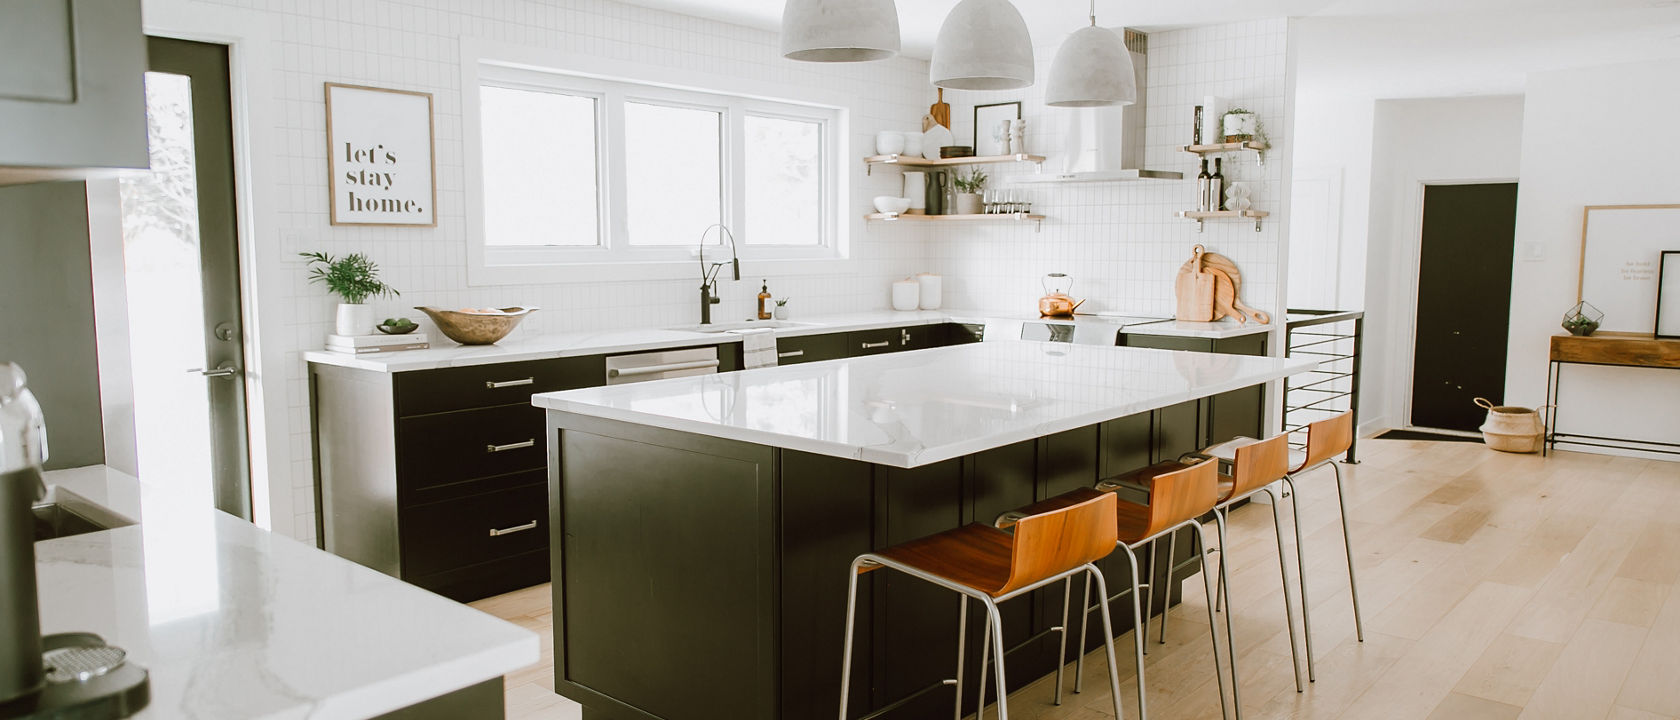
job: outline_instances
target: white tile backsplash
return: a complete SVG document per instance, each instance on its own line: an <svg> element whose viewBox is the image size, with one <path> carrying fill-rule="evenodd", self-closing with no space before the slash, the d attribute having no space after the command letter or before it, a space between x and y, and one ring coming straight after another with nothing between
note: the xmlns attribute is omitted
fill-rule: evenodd
<svg viewBox="0 0 1680 720"><path fill-rule="evenodd" d="M1050 216L1039 233L1029 225L943 227L861 221L875 195L899 193L900 172L888 168L868 176L856 158L871 154L878 129L915 130L933 97L924 60L904 59L862 64L804 64L782 60L774 33L603 0L147 0L150 6L216 8L261 18L270 39L262 64L246 65L271 112L255 119L273 139L251 165L273 222L256 228L258 244L278 247L285 284L258 288L261 303L282 308L260 333L284 352L284 408L270 408L270 423L284 423L290 443L268 449L272 467L289 468L289 477L270 480L290 491L295 515L290 527L277 518L276 529L312 543L315 525L307 380L301 352L319 348L332 323L334 299L305 281L297 251L366 252L403 297L379 302L378 315L419 315L410 306L539 305L517 332L538 333L694 322L696 283L691 279L469 286L465 270L467 232L460 66L462 37L794 87L816 87L855 99L850 109L848 229L852 261L830 272L774 276L745 263L741 284L724 283L718 317L745 317L753 308L759 278L768 276L773 294L792 297L799 316L887 308L889 281L923 269L944 273L946 307L1031 309L1043 272L1062 271L1075 275L1074 295L1093 298L1091 308L1171 313L1173 272L1196 241L1230 256L1243 268L1246 300L1262 308L1275 294L1280 235L1272 222L1259 234L1247 223L1209 223L1205 235L1173 213L1191 206L1194 181L1033 188L1036 210ZM1285 52L1287 23L1282 19L1151 34L1146 167L1194 173L1193 157L1175 150L1188 139L1191 109L1206 94L1220 94L1259 112L1267 124L1277 161L1257 168L1249 156L1225 171L1234 179L1256 181L1257 208L1278 212L1282 194L1280 169L1288 156ZM333 227L328 222L322 83L328 81L433 93L438 201L436 229ZM1054 128L1043 127L1042 83L1019 93L948 93L957 138L967 142L972 103L1024 99L1030 150L1055 147ZM1060 40L1040 39L1041 81Z"/></svg>

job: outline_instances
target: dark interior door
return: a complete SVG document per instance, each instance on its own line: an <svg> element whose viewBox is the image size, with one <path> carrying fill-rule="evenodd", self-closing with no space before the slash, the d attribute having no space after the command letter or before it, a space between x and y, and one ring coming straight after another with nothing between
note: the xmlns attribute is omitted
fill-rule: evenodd
<svg viewBox="0 0 1680 720"><path fill-rule="evenodd" d="M1485 418L1485 412L1473 404L1473 398L1484 397L1500 405L1505 381L1514 233L1518 184L1431 185L1425 188L1413 369L1411 423L1419 427L1475 431Z"/></svg>

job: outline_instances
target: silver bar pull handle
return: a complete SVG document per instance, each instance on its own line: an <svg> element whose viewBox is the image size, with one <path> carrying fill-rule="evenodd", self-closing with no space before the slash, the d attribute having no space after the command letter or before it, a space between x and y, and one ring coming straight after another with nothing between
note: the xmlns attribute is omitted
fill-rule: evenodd
<svg viewBox="0 0 1680 720"><path fill-rule="evenodd" d="M872 349L886 347L890 346L891 342L889 341L879 341L881 342L868 343L868 342L860 344L862 349Z"/></svg>
<svg viewBox="0 0 1680 720"><path fill-rule="evenodd" d="M499 445L490 444L486 446L486 453L495 453L533 447L535 443L535 439L528 439L528 440L509 444Z"/></svg>
<svg viewBox="0 0 1680 720"><path fill-rule="evenodd" d="M230 377L239 374L239 370L230 363L225 363L213 369L195 368L189 369L185 372L192 373L197 373L205 377Z"/></svg>
<svg viewBox="0 0 1680 720"><path fill-rule="evenodd" d="M538 520L532 520L525 524L499 529L493 528L489 530L489 537L497 537L517 533L534 529L538 526Z"/></svg>
<svg viewBox="0 0 1680 720"><path fill-rule="evenodd" d="M777 356L779 358L784 358L801 357L805 354L805 350L795 350L793 351L779 352Z"/></svg>
<svg viewBox="0 0 1680 720"><path fill-rule="evenodd" d="M720 360L712 359L641 367L619 368L612 368L608 370L608 377L626 377L703 368L714 368L720 365Z"/></svg>
<svg viewBox="0 0 1680 720"><path fill-rule="evenodd" d="M528 377L523 379L503 381L486 381L484 386L488 389L496 389L510 387L530 385L534 384L534 377Z"/></svg>

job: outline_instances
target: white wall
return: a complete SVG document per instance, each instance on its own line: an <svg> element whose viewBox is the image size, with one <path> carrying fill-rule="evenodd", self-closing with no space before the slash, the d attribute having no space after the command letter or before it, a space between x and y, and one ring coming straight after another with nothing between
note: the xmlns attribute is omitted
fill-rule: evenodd
<svg viewBox="0 0 1680 720"><path fill-rule="evenodd" d="M233 44L237 114L243 121L239 150L248 306L257 330L249 355L259 520L307 541L315 536L306 375L301 352L319 347L331 326L333 299L307 282L295 255L300 251L365 252L382 265L385 279L403 292L400 299L378 302L377 315L419 316L410 306L534 305L543 307L516 331L525 334L585 330L621 325L654 326L696 321L695 280L576 282L472 288L466 281L466 209L462 138L460 42L463 37L790 88L816 88L850 108L850 144L842 152L851 183L847 220L863 215L882 178L867 178L854 158L869 153L877 129L911 127L932 100L925 62L911 59L840 65L795 63L780 58L776 34L602 0L543 2L440 0L423 4L390 0L145 0L145 22L150 33ZM434 229L332 227L328 223L322 84L325 80L434 93L439 225ZM723 285L720 317L744 317L754 305L758 278L767 277L776 295L793 295L797 311L805 314L886 308L889 280L923 268L919 230L896 225L863 230L861 221L844 224L850 234L852 261L818 273L779 276L745 264L743 283Z"/></svg>
<svg viewBox="0 0 1680 720"><path fill-rule="evenodd" d="M1347 93L1344 88L1302 87L1296 98L1292 192L1296 202L1291 212L1290 263L1288 299L1289 307L1348 310L1365 308L1366 245L1368 236L1375 100ZM1311 202L1322 197L1330 203L1321 211ZM1315 242L1321 228L1328 241L1322 244Z"/></svg>
<svg viewBox="0 0 1680 720"><path fill-rule="evenodd" d="M1377 101L1374 110L1365 299L1366 314L1361 409L1365 429L1407 425L1423 193L1424 184L1517 179L1522 160L1524 113L1522 97L1499 97ZM1513 307L1522 306L1526 296L1513 290ZM1516 404L1524 397L1507 394L1507 400ZM1518 240L1525 238L1519 223Z"/></svg>
<svg viewBox="0 0 1680 720"><path fill-rule="evenodd" d="M1576 300L1583 207L1588 205L1680 203L1680 177L1675 171L1672 151L1639 152L1629 144L1650 137L1658 119L1680 114L1680 96L1671 91L1680 60L1669 60L1531 74L1526 97L1517 226L1519 260L1515 266L1506 397L1520 404L1540 404L1545 388L1549 337L1560 332L1560 317ZM1570 366L1566 370L1559 427L1561 431L1680 443L1676 409L1680 407L1680 374L1667 370ZM1545 255L1542 261L1522 261L1521 246L1537 242Z"/></svg>
<svg viewBox="0 0 1680 720"><path fill-rule="evenodd" d="M940 228L933 233L934 266L945 276L946 302L952 306L1034 312L1043 274L1059 270L1074 276L1073 296L1088 299L1081 312L1116 311L1172 316L1174 309L1174 277L1196 243L1232 258L1242 271L1244 300L1250 305L1280 316L1285 213L1293 133L1289 97L1289 20L1277 19L1149 33L1144 168L1184 172L1185 180L1063 185L1024 185L1034 199L1034 211L1048 215L1040 232L1029 225L981 225ZM1191 141L1193 110L1206 95L1218 95L1259 114L1272 146L1262 167L1253 153L1225 155L1224 173L1228 182L1246 181L1254 188L1255 209L1271 212L1258 234L1252 222L1209 221L1198 234L1195 223L1175 217L1177 211L1194 209L1198 157L1178 149ZM1044 88L1054 54L1065 36L1036 38L1038 83L1022 91L948 92L956 138L965 145L972 136L972 105L1022 100L1029 152L1048 155L1046 173L1062 169L1062 110L1044 106ZM997 170L998 182L1009 172L1033 172L1027 165Z"/></svg>

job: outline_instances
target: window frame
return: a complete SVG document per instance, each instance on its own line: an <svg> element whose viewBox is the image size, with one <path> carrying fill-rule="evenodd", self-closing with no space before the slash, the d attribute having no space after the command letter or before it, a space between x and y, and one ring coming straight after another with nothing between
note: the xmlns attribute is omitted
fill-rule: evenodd
<svg viewBox="0 0 1680 720"><path fill-rule="evenodd" d="M627 159L625 153L625 103L632 102L717 111L720 115L720 218L736 237L740 259L781 263L829 262L847 259L847 224L839 213L847 194L848 176L844 173L845 107L830 104L766 98L729 89L699 90L638 80L593 76L525 63L501 62L467 56L474 71L463 75L463 103L469 269L469 284L503 284L556 278L556 274L597 277L623 275L626 268L636 277L683 277L693 274L701 228L696 228L694 238L672 246L634 246L629 244ZM597 244L590 246L488 246L484 228L483 165L479 88L485 86L588 97L596 100ZM819 245L752 245L746 229L746 166L745 127L748 116L819 124ZM716 232L707 241L717 242Z"/></svg>

